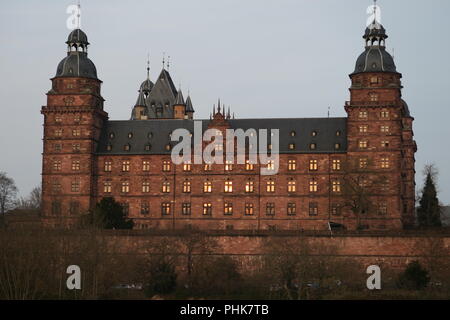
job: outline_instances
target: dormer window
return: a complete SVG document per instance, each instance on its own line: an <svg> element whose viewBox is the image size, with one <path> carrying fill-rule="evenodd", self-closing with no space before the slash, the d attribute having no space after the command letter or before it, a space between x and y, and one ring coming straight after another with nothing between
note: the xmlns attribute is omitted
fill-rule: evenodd
<svg viewBox="0 0 450 320"><path fill-rule="evenodd" d="M106 148L108 150L106 151L111 151L112 149L112 145L110 144L108 144Z"/></svg>
<svg viewBox="0 0 450 320"><path fill-rule="evenodd" d="M147 136L149 138L147 139L152 139L153 135L152 131L151 133L150 131Z"/></svg>
<svg viewBox="0 0 450 320"><path fill-rule="evenodd" d="M114 139L115 135L112 131L109 135L109 137L111 140Z"/></svg>
<svg viewBox="0 0 450 320"><path fill-rule="evenodd" d="M133 138L133 133L131 132L128 133L128 138L131 139Z"/></svg>
<svg viewBox="0 0 450 320"><path fill-rule="evenodd" d="M313 150L315 150L317 147L316 143L311 143L310 145L310 149Z"/></svg>
<svg viewBox="0 0 450 320"><path fill-rule="evenodd" d="M296 131L291 131L290 134L291 137L295 137L296 135Z"/></svg>
<svg viewBox="0 0 450 320"><path fill-rule="evenodd" d="M317 137L317 131L312 131L311 134L311 136L315 137L316 135Z"/></svg>
<svg viewBox="0 0 450 320"><path fill-rule="evenodd" d="M151 145L149 144L148 143L145 147L145 151L150 151L151 149Z"/></svg>
<svg viewBox="0 0 450 320"><path fill-rule="evenodd" d="M124 147L125 152L126 151L130 151L131 147L130 144L126 144Z"/></svg>

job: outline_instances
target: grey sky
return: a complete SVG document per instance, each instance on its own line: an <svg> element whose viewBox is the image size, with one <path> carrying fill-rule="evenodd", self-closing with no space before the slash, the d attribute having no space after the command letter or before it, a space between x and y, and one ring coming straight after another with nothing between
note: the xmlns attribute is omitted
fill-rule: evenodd
<svg viewBox="0 0 450 320"><path fill-rule="evenodd" d="M183 91L190 90L197 118L207 118L219 96L240 118L257 117L323 117L331 105L331 116L345 116L343 105L348 98L349 74L353 71L356 58L363 50L362 36L367 18L366 9L370 0L221 0L165 0L139 1L83 0L82 5L82 28L87 34L91 43L89 56L96 65L99 78L104 81L102 95L106 99L105 108L111 119L127 119L137 96L138 85L145 79L147 51L151 53L151 78L155 80L161 69L162 51L172 56L170 72L176 85L181 84ZM0 169L13 177L24 195L40 182L43 120L39 110L46 102L45 94L49 89L58 63L66 54L65 42L68 34L66 8L77 1L46 0L14 1L2 1L0 16L1 59L0 114ZM450 135L450 60L449 21L450 1L381 0L382 21L389 35L387 45L390 52L394 47L397 69L403 73L404 95L416 120L414 130L419 150L417 154L417 183L422 184L422 168L425 163L435 163L440 171L439 184L441 202L450 203L450 151L448 139Z"/></svg>

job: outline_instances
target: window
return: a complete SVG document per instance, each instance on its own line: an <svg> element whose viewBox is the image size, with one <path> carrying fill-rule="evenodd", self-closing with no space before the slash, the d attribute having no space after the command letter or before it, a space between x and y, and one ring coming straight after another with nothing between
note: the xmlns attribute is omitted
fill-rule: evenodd
<svg viewBox="0 0 450 320"><path fill-rule="evenodd" d="M368 125L363 125L359 126L359 133L367 133L368 131Z"/></svg>
<svg viewBox="0 0 450 320"><path fill-rule="evenodd" d="M80 144L73 144L72 147L73 152L79 152L81 148Z"/></svg>
<svg viewBox="0 0 450 320"><path fill-rule="evenodd" d="M60 171L62 166L61 160L54 160L53 163L53 170L56 171Z"/></svg>
<svg viewBox="0 0 450 320"><path fill-rule="evenodd" d="M146 144L145 147L145 151L150 151L151 149L151 144Z"/></svg>
<svg viewBox="0 0 450 320"><path fill-rule="evenodd" d="M388 119L389 117L389 111L381 111L380 116L381 118Z"/></svg>
<svg viewBox="0 0 450 320"><path fill-rule="evenodd" d="M359 167L360 169L364 169L368 167L368 158L360 158L359 161Z"/></svg>
<svg viewBox="0 0 450 320"><path fill-rule="evenodd" d="M336 131L336 136L341 136L341 131L337 130L339 131Z"/></svg>
<svg viewBox="0 0 450 320"><path fill-rule="evenodd" d="M81 117L78 113L77 115L75 115L73 119L75 123L79 123L81 121Z"/></svg>
<svg viewBox="0 0 450 320"><path fill-rule="evenodd" d="M168 181L164 181L162 185L162 192L165 193L170 193L170 182Z"/></svg>
<svg viewBox="0 0 450 320"><path fill-rule="evenodd" d="M129 181L122 181L121 188L121 192L124 193L128 193L130 190L130 185Z"/></svg>
<svg viewBox="0 0 450 320"><path fill-rule="evenodd" d="M171 171L171 162L167 160L164 160L163 163L163 167L162 171L164 172L168 172Z"/></svg>
<svg viewBox="0 0 450 320"><path fill-rule="evenodd" d="M309 163L309 170L312 171L317 171L318 169L318 160L312 159L314 160L310 160Z"/></svg>
<svg viewBox="0 0 450 320"><path fill-rule="evenodd" d="M275 191L275 182L272 180L268 180L266 183L266 191L270 193L276 192Z"/></svg>
<svg viewBox="0 0 450 320"><path fill-rule="evenodd" d="M165 147L166 150L169 151L171 150L171 145L169 144L168 143Z"/></svg>
<svg viewBox="0 0 450 320"><path fill-rule="evenodd" d="M142 163L142 169L145 173L146 172L150 171L150 161L146 160L145 159Z"/></svg>
<svg viewBox="0 0 450 320"><path fill-rule="evenodd" d="M252 203L246 203L245 206L245 215L253 215L254 213L254 207Z"/></svg>
<svg viewBox="0 0 450 320"><path fill-rule="evenodd" d="M333 171L337 171L341 170L341 160L339 159L333 159L332 162L332 169Z"/></svg>
<svg viewBox="0 0 450 320"><path fill-rule="evenodd" d="M228 193L232 193L233 191L233 182L229 180L227 180L226 182L225 180L224 192Z"/></svg>
<svg viewBox="0 0 450 320"><path fill-rule="evenodd" d="M367 119L368 117L368 112L366 111L359 111L359 118L362 119Z"/></svg>
<svg viewBox="0 0 450 320"><path fill-rule="evenodd" d="M114 139L115 135L112 131L110 134L109 132L109 137L111 140Z"/></svg>
<svg viewBox="0 0 450 320"><path fill-rule="evenodd" d="M370 78L370 84L378 84L379 82L379 77L374 76Z"/></svg>
<svg viewBox="0 0 450 320"><path fill-rule="evenodd" d="M183 171L188 172L192 171L191 170L191 163L189 162L187 162L183 164Z"/></svg>
<svg viewBox="0 0 450 320"><path fill-rule="evenodd" d="M224 205L224 215L232 215L233 213L233 204L229 202L226 202Z"/></svg>
<svg viewBox="0 0 450 320"><path fill-rule="evenodd" d="M248 180L246 183L245 190L246 193L250 193L254 192L254 182L252 180Z"/></svg>
<svg viewBox="0 0 450 320"><path fill-rule="evenodd" d="M267 164L267 170L273 171L274 169L275 171L275 165L273 160L269 160Z"/></svg>
<svg viewBox="0 0 450 320"><path fill-rule="evenodd" d="M339 143L335 143L335 150L339 150L341 146Z"/></svg>
<svg viewBox="0 0 450 320"><path fill-rule="evenodd" d="M145 201L141 203L141 214L144 215L148 215L150 212L150 206L148 202Z"/></svg>
<svg viewBox="0 0 450 320"><path fill-rule="evenodd" d="M312 216L317 216L318 214L318 203L316 202L310 202L309 205L309 215Z"/></svg>
<svg viewBox="0 0 450 320"><path fill-rule="evenodd" d="M293 216L291 215L296 215L296 203L288 203L287 208L287 214Z"/></svg>
<svg viewBox="0 0 450 320"><path fill-rule="evenodd" d="M209 181L205 181L203 187L203 192L206 193L211 193L212 191L212 183Z"/></svg>
<svg viewBox="0 0 450 320"><path fill-rule="evenodd" d="M182 203L182 215L191 215L191 203L187 202L183 202L185 203Z"/></svg>
<svg viewBox="0 0 450 320"><path fill-rule="evenodd" d="M374 93L370 93L369 96L370 101L374 102L378 101L378 94Z"/></svg>
<svg viewBox="0 0 450 320"><path fill-rule="evenodd" d="M275 214L275 203L271 202L267 203L266 204L266 215L270 216L274 216Z"/></svg>
<svg viewBox="0 0 450 320"><path fill-rule="evenodd" d="M317 137L317 131L312 131L311 134L311 136L315 137L316 135Z"/></svg>
<svg viewBox="0 0 450 320"><path fill-rule="evenodd" d="M55 132L55 136L57 137L61 137L63 132L63 129L56 129Z"/></svg>
<svg viewBox="0 0 450 320"><path fill-rule="evenodd" d="M126 144L125 146L124 144L124 151L130 151L131 149L131 145L130 144Z"/></svg>
<svg viewBox="0 0 450 320"><path fill-rule="evenodd" d="M58 201L53 201L52 204L52 215L60 215L61 213L61 203Z"/></svg>
<svg viewBox="0 0 450 320"><path fill-rule="evenodd" d="M128 138L131 139L133 138L133 133L131 132L128 133Z"/></svg>
<svg viewBox="0 0 450 320"><path fill-rule="evenodd" d="M369 183L368 179L365 177L363 176L358 178L358 184L361 188L365 188L368 187Z"/></svg>
<svg viewBox="0 0 450 320"><path fill-rule="evenodd" d="M55 152L60 152L62 148L62 145L60 144L55 144L54 143L53 148Z"/></svg>
<svg viewBox="0 0 450 320"><path fill-rule="evenodd" d="M183 193L190 193L191 191L191 182L189 180L185 180L183 183Z"/></svg>
<svg viewBox="0 0 450 320"><path fill-rule="evenodd" d="M232 171L233 169L233 165L232 163L234 162L227 160L225 164L225 171Z"/></svg>
<svg viewBox="0 0 450 320"><path fill-rule="evenodd" d="M295 148L295 144L294 143L290 143L288 147L289 147L289 150L294 150Z"/></svg>
<svg viewBox="0 0 450 320"><path fill-rule="evenodd" d="M74 181L72 181L71 184L71 191L74 192L79 192L80 190L80 181L76 180Z"/></svg>
<svg viewBox="0 0 450 320"><path fill-rule="evenodd" d="M389 141L385 140L381 141L381 147L384 148L388 148L389 146Z"/></svg>
<svg viewBox="0 0 450 320"><path fill-rule="evenodd" d="M292 177L288 182L288 192L290 192L291 193L296 192L296 182Z"/></svg>
<svg viewBox="0 0 450 320"><path fill-rule="evenodd" d="M127 216L129 215L129 203L125 202L121 203L121 204L123 212L124 215Z"/></svg>
<svg viewBox="0 0 450 320"><path fill-rule="evenodd" d="M212 204L210 203L204 203L203 206L203 215L212 215Z"/></svg>
<svg viewBox="0 0 450 320"><path fill-rule="evenodd" d="M383 157L380 162L382 170L383 169L388 169L390 167L390 163L389 158L385 157Z"/></svg>
<svg viewBox="0 0 450 320"><path fill-rule="evenodd" d="M380 127L380 131L383 133L389 133L390 129L390 127L386 125L384 125Z"/></svg>
<svg viewBox="0 0 450 320"><path fill-rule="evenodd" d="M166 215L170 215L171 213L171 204L167 202L165 202L161 204L161 212L163 216Z"/></svg>
<svg viewBox="0 0 450 320"><path fill-rule="evenodd" d="M130 161L128 160L124 160L126 161L122 161L122 172L129 172L130 170Z"/></svg>
<svg viewBox="0 0 450 320"><path fill-rule="evenodd" d="M291 137L295 137L296 136L296 132L295 131L291 131L290 134Z"/></svg>
<svg viewBox="0 0 450 320"><path fill-rule="evenodd" d="M113 145L109 144L107 146L107 151L111 151L112 150L112 146Z"/></svg>
<svg viewBox="0 0 450 320"><path fill-rule="evenodd" d="M211 171L212 169L212 165L207 163L205 163L204 166L204 171Z"/></svg>
<svg viewBox="0 0 450 320"><path fill-rule="evenodd" d="M339 205L335 203L334 202L331 206L331 214L334 216L339 216L341 213L341 209L340 205Z"/></svg>
<svg viewBox="0 0 450 320"><path fill-rule="evenodd" d="M148 181L143 181L142 184L142 192L145 193L149 193L150 191L150 182Z"/></svg>
<svg viewBox="0 0 450 320"><path fill-rule="evenodd" d="M59 123L62 122L62 117L60 115L56 115L55 118L55 122Z"/></svg>
<svg viewBox="0 0 450 320"><path fill-rule="evenodd" d="M252 171L254 168L254 164L250 163L250 160L246 160L246 164L245 169L248 171Z"/></svg>
<svg viewBox="0 0 450 320"><path fill-rule="evenodd" d="M379 204L378 209L378 214L381 215L386 215L387 213L387 203L383 202Z"/></svg>
<svg viewBox="0 0 450 320"><path fill-rule="evenodd" d="M53 193L59 193L61 190L61 183L58 181L53 181L52 185L52 189Z"/></svg>
<svg viewBox="0 0 450 320"><path fill-rule="evenodd" d="M104 193L111 193L112 191L112 182L110 181L105 181L104 183L104 187L103 189Z"/></svg>
<svg viewBox="0 0 450 320"><path fill-rule="evenodd" d="M72 171L79 171L80 169L80 160L72 160L72 167L71 165Z"/></svg>
<svg viewBox="0 0 450 320"><path fill-rule="evenodd" d="M311 179L309 183L309 191L312 192L317 192L318 190L318 183L316 179Z"/></svg>
<svg viewBox="0 0 450 320"><path fill-rule="evenodd" d="M338 180L333 180L332 183L332 192L336 193L340 193L341 191L341 182Z"/></svg>
<svg viewBox="0 0 450 320"><path fill-rule="evenodd" d="M112 161L108 161L110 160L104 162L104 171L107 172L111 172L112 170Z"/></svg>
<svg viewBox="0 0 450 320"><path fill-rule="evenodd" d="M80 204L78 201L72 201L70 202L69 211L70 215L75 215L79 214Z"/></svg>
<svg viewBox="0 0 450 320"><path fill-rule="evenodd" d="M79 129L73 129L72 131L72 135L77 137L81 135L81 130Z"/></svg>
<svg viewBox="0 0 450 320"><path fill-rule="evenodd" d="M368 141L366 140L360 140L359 143L359 148L362 149L366 149L368 146Z"/></svg>
<svg viewBox="0 0 450 320"><path fill-rule="evenodd" d="M288 161L288 171L295 171L296 169L296 161L295 159L291 159L289 160Z"/></svg>
<svg viewBox="0 0 450 320"><path fill-rule="evenodd" d="M317 147L316 143L311 143L310 145L310 149L313 150L315 150Z"/></svg>

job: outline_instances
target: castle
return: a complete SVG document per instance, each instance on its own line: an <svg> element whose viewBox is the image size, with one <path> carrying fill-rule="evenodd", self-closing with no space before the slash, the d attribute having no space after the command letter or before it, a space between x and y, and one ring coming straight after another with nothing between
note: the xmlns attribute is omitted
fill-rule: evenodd
<svg viewBox="0 0 450 320"><path fill-rule="evenodd" d="M350 100L345 102L346 118L236 119L219 104L210 119L195 120L192 100L175 87L168 71L164 67L156 81L152 82L149 76L141 85L136 103L132 110L130 120L109 121L101 93L101 84L94 64L88 57L88 38L81 29L72 30L67 40L67 55L59 64L50 90L47 94L47 105L42 107L44 123L42 182L43 194L42 220L46 226L67 227L75 225L81 216L91 210L103 197L113 197L122 204L125 211L139 229L182 229L195 227L210 230L324 230L336 225L349 229L392 230L410 227L414 224L415 188L415 153L417 149L412 130L413 118L406 103L402 98L402 78L385 46L387 35L383 26L375 20L364 32L365 50L359 57L351 75ZM187 163L176 165L171 161L172 131L182 127L193 133L194 121L200 121L204 130L213 128L222 132L229 128L280 129L279 172L275 175L260 175L260 164L245 163L203 164Z"/></svg>

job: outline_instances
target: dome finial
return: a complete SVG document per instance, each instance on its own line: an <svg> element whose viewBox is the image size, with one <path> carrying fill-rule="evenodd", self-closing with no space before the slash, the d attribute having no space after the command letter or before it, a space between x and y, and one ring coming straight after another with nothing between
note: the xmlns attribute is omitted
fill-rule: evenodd
<svg viewBox="0 0 450 320"><path fill-rule="evenodd" d="M148 53L147 66L147 79L148 79L150 78L149 74L150 68L150 53Z"/></svg>
<svg viewBox="0 0 450 320"><path fill-rule="evenodd" d="M78 4L77 5L78 9L77 16L77 28L80 29L81 27L81 7L80 0L78 0Z"/></svg>

